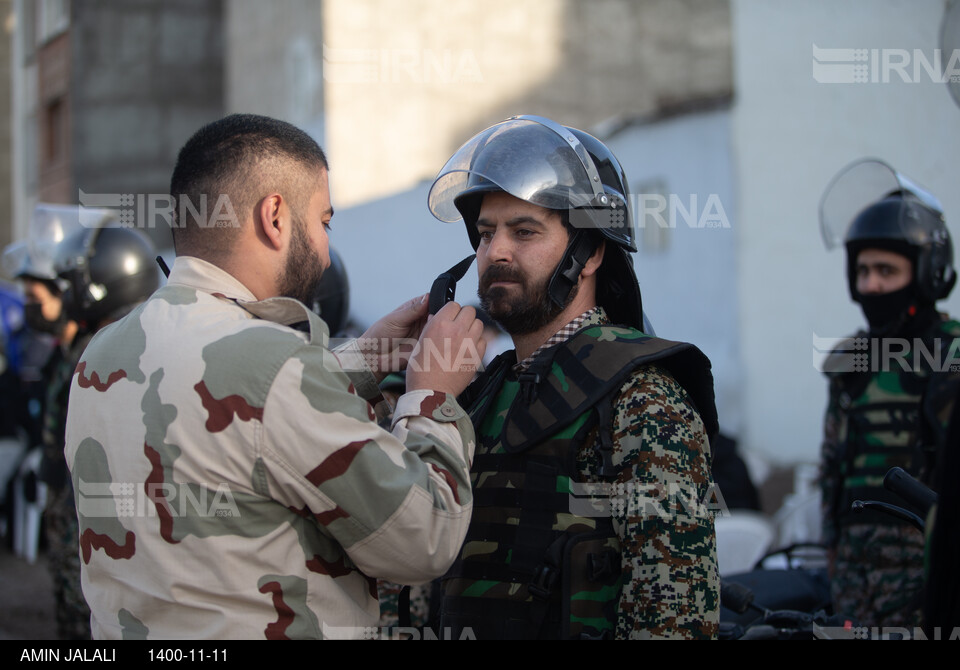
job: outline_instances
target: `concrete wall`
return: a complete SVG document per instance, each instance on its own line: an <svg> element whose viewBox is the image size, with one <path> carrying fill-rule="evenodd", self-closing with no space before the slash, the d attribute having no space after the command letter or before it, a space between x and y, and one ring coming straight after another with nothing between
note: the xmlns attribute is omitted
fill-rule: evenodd
<svg viewBox="0 0 960 670"><path fill-rule="evenodd" d="M13 33L15 25L12 0L0 0L0 250L13 240L13 228L12 224L13 212L13 148L11 130L13 105L12 100Z"/></svg>
<svg viewBox="0 0 960 670"><path fill-rule="evenodd" d="M729 108L710 110L630 126L605 140L620 160L627 175L634 199L639 251L633 259L643 295L644 310L659 337L695 343L712 361L721 429L732 437L738 437L742 423L741 393L742 383L737 287L737 247L738 224Z"/></svg>
<svg viewBox="0 0 960 670"><path fill-rule="evenodd" d="M579 0L489 0L481 4L468 0L326 0L323 4L323 57L327 144L331 157L335 205L346 206L407 188L425 178L431 178L466 137L509 116L522 113L543 114L573 126L587 127L613 116L633 117L679 100L730 92L732 85L729 9L727 0L598 0L587 3Z"/></svg>
<svg viewBox="0 0 960 670"><path fill-rule="evenodd" d="M11 104L11 166L12 214L11 227L13 240L23 239L27 233L29 213L37 200L38 178L36 137L37 133L38 81L36 60L33 54L33 46L36 29L33 21L37 5L26 0L13 0L11 21L13 25L12 37L10 98Z"/></svg>
<svg viewBox="0 0 960 670"><path fill-rule="evenodd" d="M814 366L813 336L836 337L855 331L864 319L847 294L842 251L826 252L820 237L817 214L819 199L832 176L845 165L864 156L878 156L932 191L942 200L954 241L960 233L960 190L956 187L960 166L960 112L942 83L934 83L922 69L916 78L910 65L907 80L883 65L883 53L891 64L901 49L915 62L915 49L931 60L938 43L944 0L849 0L845 2L792 2L785 0L735 0L732 4L736 99L733 116L733 141L737 161L739 321L742 335L744 431L744 446L782 462L817 461L827 385ZM878 65L866 60L868 82L860 83L830 83L814 79L813 47L876 50ZM941 306L960 314L960 290ZM819 71L820 80L849 71L854 63L847 58L845 70Z"/></svg>
<svg viewBox="0 0 960 670"><path fill-rule="evenodd" d="M224 31L225 107L228 112L256 113L283 119L303 128L321 144L325 144L322 57L323 33L322 2L315 0L282 0L278 2L264 2L260 0L227 0L224 4Z"/></svg>
<svg viewBox="0 0 960 670"><path fill-rule="evenodd" d="M75 184L71 167L73 148L71 137L71 124L72 101L70 78L73 64L71 54L71 35L65 31L45 43L37 50L38 96L37 104L38 138L37 146L38 186L37 199L43 202L67 204L76 201Z"/></svg>
<svg viewBox="0 0 960 670"><path fill-rule="evenodd" d="M92 194L166 194L178 150L197 128L223 115L223 71L222 4L220 0L147 0L120 3L103 0L74 0L72 4L72 73L71 77L73 152L72 166L77 189ZM160 224L150 231L160 245L169 243L169 230L158 220L143 222L147 225Z"/></svg>

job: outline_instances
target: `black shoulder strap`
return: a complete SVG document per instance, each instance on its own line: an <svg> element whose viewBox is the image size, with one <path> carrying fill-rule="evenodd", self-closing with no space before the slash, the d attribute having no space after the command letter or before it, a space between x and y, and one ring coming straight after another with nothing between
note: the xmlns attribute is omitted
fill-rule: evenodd
<svg viewBox="0 0 960 670"><path fill-rule="evenodd" d="M471 383L457 399L459 404L465 409L470 416L474 426L479 426L495 393L501 385L503 378L515 360L515 353L512 349L496 356L482 373Z"/></svg>

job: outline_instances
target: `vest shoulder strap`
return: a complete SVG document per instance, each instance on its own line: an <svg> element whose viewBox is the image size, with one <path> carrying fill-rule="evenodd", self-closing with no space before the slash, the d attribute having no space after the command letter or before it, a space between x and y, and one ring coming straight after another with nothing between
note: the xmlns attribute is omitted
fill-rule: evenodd
<svg viewBox="0 0 960 670"><path fill-rule="evenodd" d="M565 342L542 353L528 370L520 375L521 390L507 414L501 443L508 452L520 452L561 430L622 385L637 368L655 362L669 371L688 394L705 425L708 435L712 440L718 431L712 372L709 359L694 345L649 336L633 328L607 325L585 327Z"/></svg>

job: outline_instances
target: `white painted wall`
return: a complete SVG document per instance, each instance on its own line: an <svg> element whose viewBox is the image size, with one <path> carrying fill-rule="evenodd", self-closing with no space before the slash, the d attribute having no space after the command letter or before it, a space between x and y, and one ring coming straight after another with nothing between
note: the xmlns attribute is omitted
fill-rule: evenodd
<svg viewBox="0 0 960 670"><path fill-rule="evenodd" d="M817 216L819 198L832 176L845 165L866 155L882 158L940 197L955 244L960 234L960 113L943 84L933 83L923 71L914 80L911 65L907 84L892 70L884 84L882 62L867 62L869 80L876 75L877 83L819 83L813 76L813 48L877 49L878 56L896 57L892 49L919 50L931 60L937 47L944 0L860 0L801 2L785 0L733 0L732 9L736 101L733 110L733 143L736 159L739 314L743 367L744 448L783 463L817 461L827 385L813 365L812 337L848 335L864 322L858 308L849 301L844 276L844 257L840 250L828 254L820 239ZM960 289L940 306L960 315Z"/></svg>
<svg viewBox="0 0 960 670"><path fill-rule="evenodd" d="M695 343L709 357L713 365L721 429L736 438L742 421L740 405L741 373L737 311L736 248L737 225L730 139L730 115L728 110L693 114L649 124L635 124L609 138L606 143L619 158L628 177L636 208L639 251L633 259L643 295L644 309L659 337ZM665 223L668 240L662 253L656 253L644 246L644 227L658 227ZM658 181L664 190L665 203L644 190ZM671 198L676 204L671 218Z"/></svg>
<svg viewBox="0 0 960 670"><path fill-rule="evenodd" d="M425 182L412 189L393 196L345 209L338 208L336 190L331 194L335 210L330 237L331 244L341 256L347 269L351 295L351 317L364 328L413 296L428 293L435 277L472 253L463 223L445 224L434 218L427 209L427 194L431 183ZM462 304L477 304L475 265L458 285L456 299Z"/></svg>

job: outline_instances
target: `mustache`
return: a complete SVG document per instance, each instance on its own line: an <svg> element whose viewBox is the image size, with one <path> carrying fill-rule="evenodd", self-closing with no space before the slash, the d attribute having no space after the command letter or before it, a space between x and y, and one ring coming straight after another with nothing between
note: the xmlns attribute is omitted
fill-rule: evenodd
<svg viewBox="0 0 960 670"><path fill-rule="evenodd" d="M525 277L519 270L511 266L499 265L491 265L482 275L479 282L479 288L484 291L488 290L492 283L504 281L516 282L521 284L525 283Z"/></svg>

